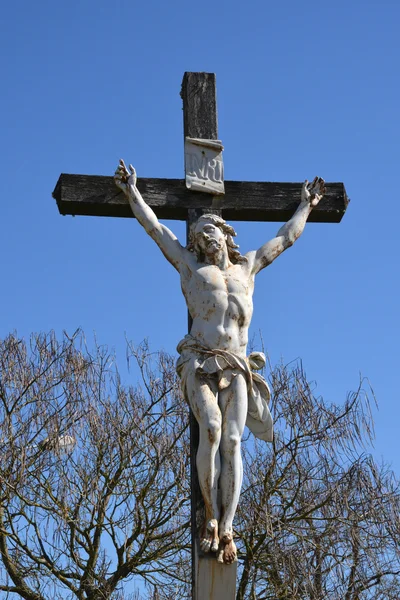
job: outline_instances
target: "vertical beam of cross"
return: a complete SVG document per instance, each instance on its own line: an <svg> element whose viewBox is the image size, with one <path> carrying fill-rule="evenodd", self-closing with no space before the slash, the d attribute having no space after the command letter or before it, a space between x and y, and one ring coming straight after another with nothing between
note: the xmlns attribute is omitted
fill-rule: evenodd
<svg viewBox="0 0 400 600"><path fill-rule="evenodd" d="M184 137L218 140L218 135L216 95L216 79L214 73L190 73L186 72L183 77L181 95L183 103ZM198 530L201 523L204 519L204 510L201 492L198 479L196 464L196 458L199 441L199 427L193 414L190 409L190 462L191 484L191 527L192 549L192 597L194 598L194 589L196 576L195 559L195 549L198 542ZM187 238L188 240L191 225L203 214L212 212L221 216L222 210L209 208L188 209L187 228ZM189 313L188 318L188 330L191 330L192 320Z"/></svg>

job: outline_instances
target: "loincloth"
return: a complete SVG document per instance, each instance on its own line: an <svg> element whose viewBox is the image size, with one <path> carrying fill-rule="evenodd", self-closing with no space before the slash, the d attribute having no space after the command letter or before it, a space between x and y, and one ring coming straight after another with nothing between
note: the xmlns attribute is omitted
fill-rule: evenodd
<svg viewBox="0 0 400 600"><path fill-rule="evenodd" d="M233 353L225 350L207 348L190 335L186 335L178 344L177 349L180 355L175 368L181 380L182 391L187 401L186 382L189 373L194 371L200 375L214 379L218 382L218 390L222 390L228 387L238 372L242 373L246 378L248 397L248 404L246 424L250 430L256 437L265 441L271 442L273 438L273 424L268 405L271 395L269 387L265 379L252 369L261 369L265 364L265 355L259 352L254 352L245 358L239 357Z"/></svg>

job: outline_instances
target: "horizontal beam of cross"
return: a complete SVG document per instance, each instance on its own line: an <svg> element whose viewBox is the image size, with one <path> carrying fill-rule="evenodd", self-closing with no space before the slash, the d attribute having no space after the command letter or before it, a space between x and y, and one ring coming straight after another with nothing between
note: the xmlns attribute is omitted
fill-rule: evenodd
<svg viewBox="0 0 400 600"><path fill-rule="evenodd" d="M233 181L225 181L225 196L216 197L199 192L189 192L183 179L152 179L140 178L136 184L144 199L160 219L187 220L188 209L222 209L222 215L226 220L283 222L288 220L294 213L300 201L302 183L247 182ZM53 193L60 213L66 215L110 216L117 217L134 217L124 194L118 190L111 176L96 176L61 174ZM311 213L308 222L316 222L337 223L341 221L349 201L343 183L327 183L325 197Z"/></svg>

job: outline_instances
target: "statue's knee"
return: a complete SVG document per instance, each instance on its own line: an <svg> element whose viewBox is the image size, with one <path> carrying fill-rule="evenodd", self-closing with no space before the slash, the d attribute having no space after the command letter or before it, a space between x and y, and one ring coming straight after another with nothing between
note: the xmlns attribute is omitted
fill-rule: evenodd
<svg viewBox="0 0 400 600"><path fill-rule="evenodd" d="M208 422L207 429L207 434L209 442L213 445L215 444L219 444L219 443L221 436L221 425L219 421L217 420L211 420Z"/></svg>
<svg viewBox="0 0 400 600"><path fill-rule="evenodd" d="M241 437L238 433L231 433L225 435L223 441L223 449L224 453L234 454L235 452L240 451Z"/></svg>

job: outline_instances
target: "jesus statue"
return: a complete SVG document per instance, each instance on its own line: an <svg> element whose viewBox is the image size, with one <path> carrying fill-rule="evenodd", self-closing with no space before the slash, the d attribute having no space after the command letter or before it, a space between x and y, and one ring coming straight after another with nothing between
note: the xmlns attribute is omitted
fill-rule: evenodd
<svg viewBox="0 0 400 600"><path fill-rule="evenodd" d="M253 310L252 298L254 289L255 276L295 242L303 231L309 214L320 201L325 191L323 179L317 177L310 183L306 180L302 188L300 204L291 219L279 229L275 237L256 250L241 255L233 239L237 233L219 215L203 214L191 228L189 246L183 247L174 234L158 220L154 212L145 202L136 186L136 173L131 164L128 170L121 159L115 174L115 182L127 197L134 215L168 260L180 274L181 286L192 321L190 333L179 343L177 349L180 355L177 365L184 395L198 423L200 436L196 462L200 486L205 506L205 521L200 534L200 547L203 552L214 552L221 563L230 564L236 560L236 548L233 538L233 520L238 504L242 481L241 438L246 424L257 437L266 441L272 441L273 427L268 405L270 395L267 383L257 371L265 365L265 358L262 353L254 352L247 356L248 333ZM220 488L220 503L217 499Z"/></svg>

